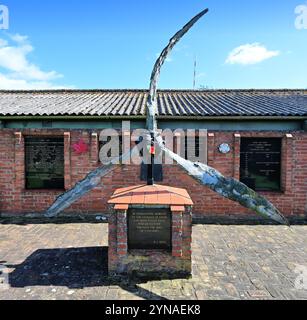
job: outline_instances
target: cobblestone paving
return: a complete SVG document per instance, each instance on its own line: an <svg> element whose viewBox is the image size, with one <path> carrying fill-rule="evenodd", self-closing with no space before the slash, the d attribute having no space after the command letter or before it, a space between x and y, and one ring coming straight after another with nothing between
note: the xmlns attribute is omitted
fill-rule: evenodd
<svg viewBox="0 0 307 320"><path fill-rule="evenodd" d="M296 226L291 228L271 226L212 226L196 225L193 229L193 278L165 281L150 281L146 283L126 280L121 282L107 277L107 224L101 224L37 224L24 226L12 225L0 225L0 274L0 299L51 299L55 300L82 299L128 300L135 299L260 299L307 299L307 290L295 289L295 281L299 275L295 273L297 265L307 267L307 226ZM5 286L7 274L9 279L9 289Z"/></svg>

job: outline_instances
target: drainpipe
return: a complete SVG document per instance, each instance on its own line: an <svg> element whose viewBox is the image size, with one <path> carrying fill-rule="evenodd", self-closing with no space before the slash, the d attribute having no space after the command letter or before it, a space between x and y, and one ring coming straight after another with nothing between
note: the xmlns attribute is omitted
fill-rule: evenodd
<svg viewBox="0 0 307 320"><path fill-rule="evenodd" d="M304 121L303 126L303 130L307 132L307 121Z"/></svg>

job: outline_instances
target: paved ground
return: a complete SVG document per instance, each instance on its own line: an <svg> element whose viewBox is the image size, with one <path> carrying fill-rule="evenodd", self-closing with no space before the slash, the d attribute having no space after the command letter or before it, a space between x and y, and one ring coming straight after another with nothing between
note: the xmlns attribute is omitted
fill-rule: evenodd
<svg viewBox="0 0 307 320"><path fill-rule="evenodd" d="M107 224L69 224L55 225L37 224L24 226L10 225L0 225L0 263L6 267L0 276L5 284L6 274L9 273L9 289L0 284L0 299L118 299L285 299L307 299L307 290L295 288L295 280L300 275L295 273L296 266L307 267L307 226L299 226L290 228L270 226L211 226L195 225L193 231L194 236L193 249L193 278L188 280L154 281L146 283L136 282L120 282L107 278ZM307 276L305 285L307 289Z"/></svg>

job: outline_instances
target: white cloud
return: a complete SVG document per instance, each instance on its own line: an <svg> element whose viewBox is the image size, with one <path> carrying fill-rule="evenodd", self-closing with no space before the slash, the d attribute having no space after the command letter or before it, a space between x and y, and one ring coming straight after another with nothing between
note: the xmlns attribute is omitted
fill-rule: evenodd
<svg viewBox="0 0 307 320"><path fill-rule="evenodd" d="M29 54L35 50L28 40L28 37L17 34L14 35L9 35L10 41L4 39L0 39L0 89L48 89L59 88L59 85L54 84L54 80L64 77L56 71L44 71L34 63L30 61Z"/></svg>
<svg viewBox="0 0 307 320"><path fill-rule="evenodd" d="M8 42L6 40L2 39L0 39L0 47L3 47L8 45Z"/></svg>
<svg viewBox="0 0 307 320"><path fill-rule="evenodd" d="M264 46L258 43L255 43L251 44L246 44L238 47L231 51L226 61L227 64L234 64L249 65L256 64L277 56L280 55L280 51L271 51L269 50Z"/></svg>
<svg viewBox="0 0 307 320"><path fill-rule="evenodd" d="M17 34L13 34L15 35L10 35L10 38L14 41L18 43L24 43L28 40L28 36Z"/></svg>
<svg viewBox="0 0 307 320"><path fill-rule="evenodd" d="M58 86L50 82L46 81L31 81L19 78L17 79L11 78L1 73L0 74L0 89L5 90L34 90L55 89L67 89L69 88L73 89L73 87L71 86Z"/></svg>

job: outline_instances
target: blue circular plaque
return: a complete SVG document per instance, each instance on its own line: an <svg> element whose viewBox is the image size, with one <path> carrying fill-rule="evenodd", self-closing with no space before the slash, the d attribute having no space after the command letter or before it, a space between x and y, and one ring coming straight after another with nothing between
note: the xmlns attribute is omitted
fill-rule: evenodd
<svg viewBox="0 0 307 320"><path fill-rule="evenodd" d="M224 143L219 146L219 151L223 154L228 154L231 150L230 146L228 145L230 144Z"/></svg>

